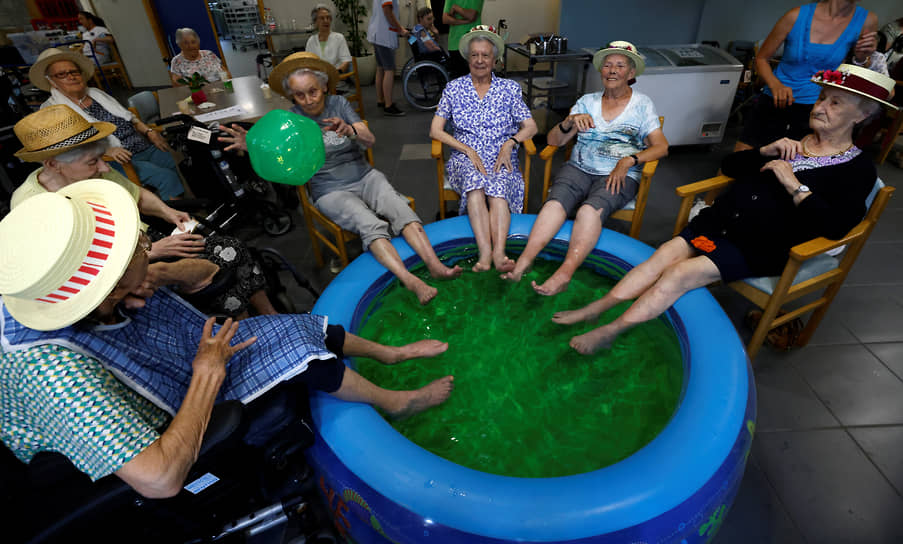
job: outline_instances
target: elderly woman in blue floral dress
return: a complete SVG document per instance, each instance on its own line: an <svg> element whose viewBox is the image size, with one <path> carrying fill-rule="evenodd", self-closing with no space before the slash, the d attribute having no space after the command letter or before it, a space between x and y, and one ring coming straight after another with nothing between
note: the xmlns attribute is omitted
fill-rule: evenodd
<svg viewBox="0 0 903 544"><path fill-rule="evenodd" d="M480 25L461 37L459 49L469 63L470 74L454 80L446 87L431 125L430 136L453 149L447 165L447 174L450 185L461 197L460 209L468 214L479 251L479 260L472 270L476 272L489 270L493 264L501 273L512 270L515 263L504 254L511 213L521 213L524 206L524 179L518 168L517 147L536 133L536 125L522 98L522 90L516 82L494 76L492 69L504 44L491 27ZM447 133L444 128L449 119L453 119L454 135Z"/></svg>

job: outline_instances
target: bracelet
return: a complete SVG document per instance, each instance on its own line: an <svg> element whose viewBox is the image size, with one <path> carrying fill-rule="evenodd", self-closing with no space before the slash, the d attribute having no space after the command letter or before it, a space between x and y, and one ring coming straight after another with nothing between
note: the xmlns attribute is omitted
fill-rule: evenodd
<svg viewBox="0 0 903 544"><path fill-rule="evenodd" d="M635 163L634 162L634 166L636 166L641 162L636 154L633 154L629 156L634 159Z"/></svg>
<svg viewBox="0 0 903 544"><path fill-rule="evenodd" d="M514 141L516 146L520 146L521 142L517 140L514 136L512 136L508 139Z"/></svg>
<svg viewBox="0 0 903 544"><path fill-rule="evenodd" d="M559 121L558 127L561 133L564 134L569 133L574 127L574 122L567 130L563 129L562 122L564 121L560 122Z"/></svg>
<svg viewBox="0 0 903 544"><path fill-rule="evenodd" d="M144 134L145 134L146 137L149 137L149 134L154 130L150 127L148 127Z"/></svg>
<svg viewBox="0 0 903 544"><path fill-rule="evenodd" d="M870 65L871 57L867 57L865 60L860 63L854 56L852 59L852 63L858 66L862 67L866 67Z"/></svg>
<svg viewBox="0 0 903 544"><path fill-rule="evenodd" d="M355 136L358 136L358 132L354 126L353 127L353 123L352 125L350 125Z"/></svg>

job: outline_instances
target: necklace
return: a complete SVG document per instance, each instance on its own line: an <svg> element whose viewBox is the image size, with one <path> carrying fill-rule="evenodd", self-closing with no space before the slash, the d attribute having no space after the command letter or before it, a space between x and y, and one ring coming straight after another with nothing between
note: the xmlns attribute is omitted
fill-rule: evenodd
<svg viewBox="0 0 903 544"><path fill-rule="evenodd" d="M822 154L816 154L809 151L807 147L806 143L809 138L808 134L801 142L802 147L803 155L809 157L815 157L836 156L841 155L847 152L854 146L853 141L845 148L839 151Z"/></svg>

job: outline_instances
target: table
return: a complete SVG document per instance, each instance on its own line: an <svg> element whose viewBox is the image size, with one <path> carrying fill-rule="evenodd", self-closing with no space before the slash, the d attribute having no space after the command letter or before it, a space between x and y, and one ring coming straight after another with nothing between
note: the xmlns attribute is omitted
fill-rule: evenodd
<svg viewBox="0 0 903 544"><path fill-rule="evenodd" d="M238 105L243 111L236 115L232 115L215 120L221 124L237 121L255 121L270 111L277 109L283 109L287 110L292 106L291 102L274 91L270 99L265 99L260 88L262 82L255 76L243 76L232 79L234 92L223 91L223 81L206 84L203 89L209 102L215 103L217 107L202 110L192 104L191 109L194 117L227 109ZM179 113L177 102L187 98L191 95L190 88L182 86L157 90L161 117L166 117Z"/></svg>
<svg viewBox="0 0 903 544"><path fill-rule="evenodd" d="M578 87L573 87L569 85L559 88L540 89L542 96L573 96L578 99L584 92L586 80L586 70L592 59L592 55L583 51L568 50L564 53L556 54L531 54L528 46L518 43L510 43L505 45L504 58L504 65L506 70L505 77L526 75L526 88L524 92L528 107L533 108L534 89L539 89L534 84L534 76L539 75L553 75L552 71L535 72L534 67L537 63L574 63L583 64L580 73L580 82ZM507 72L509 51L528 58L528 68L526 72Z"/></svg>

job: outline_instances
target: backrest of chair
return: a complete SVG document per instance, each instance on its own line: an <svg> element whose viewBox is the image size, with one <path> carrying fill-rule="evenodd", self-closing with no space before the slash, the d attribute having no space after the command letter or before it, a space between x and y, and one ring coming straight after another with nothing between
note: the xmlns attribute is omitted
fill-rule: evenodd
<svg viewBox="0 0 903 544"><path fill-rule="evenodd" d="M868 207L866 215L862 222L853 229L854 231L864 226L864 234L859 236L848 245L846 251L841 260L840 268L848 269L855 261L886 207L895 190L895 187L885 186L879 177L876 181L872 191L867 199Z"/></svg>
<svg viewBox="0 0 903 544"><path fill-rule="evenodd" d="M155 92L145 90L135 94L128 98L128 106L137 110L139 119L146 123L151 123L160 117L159 103Z"/></svg>

